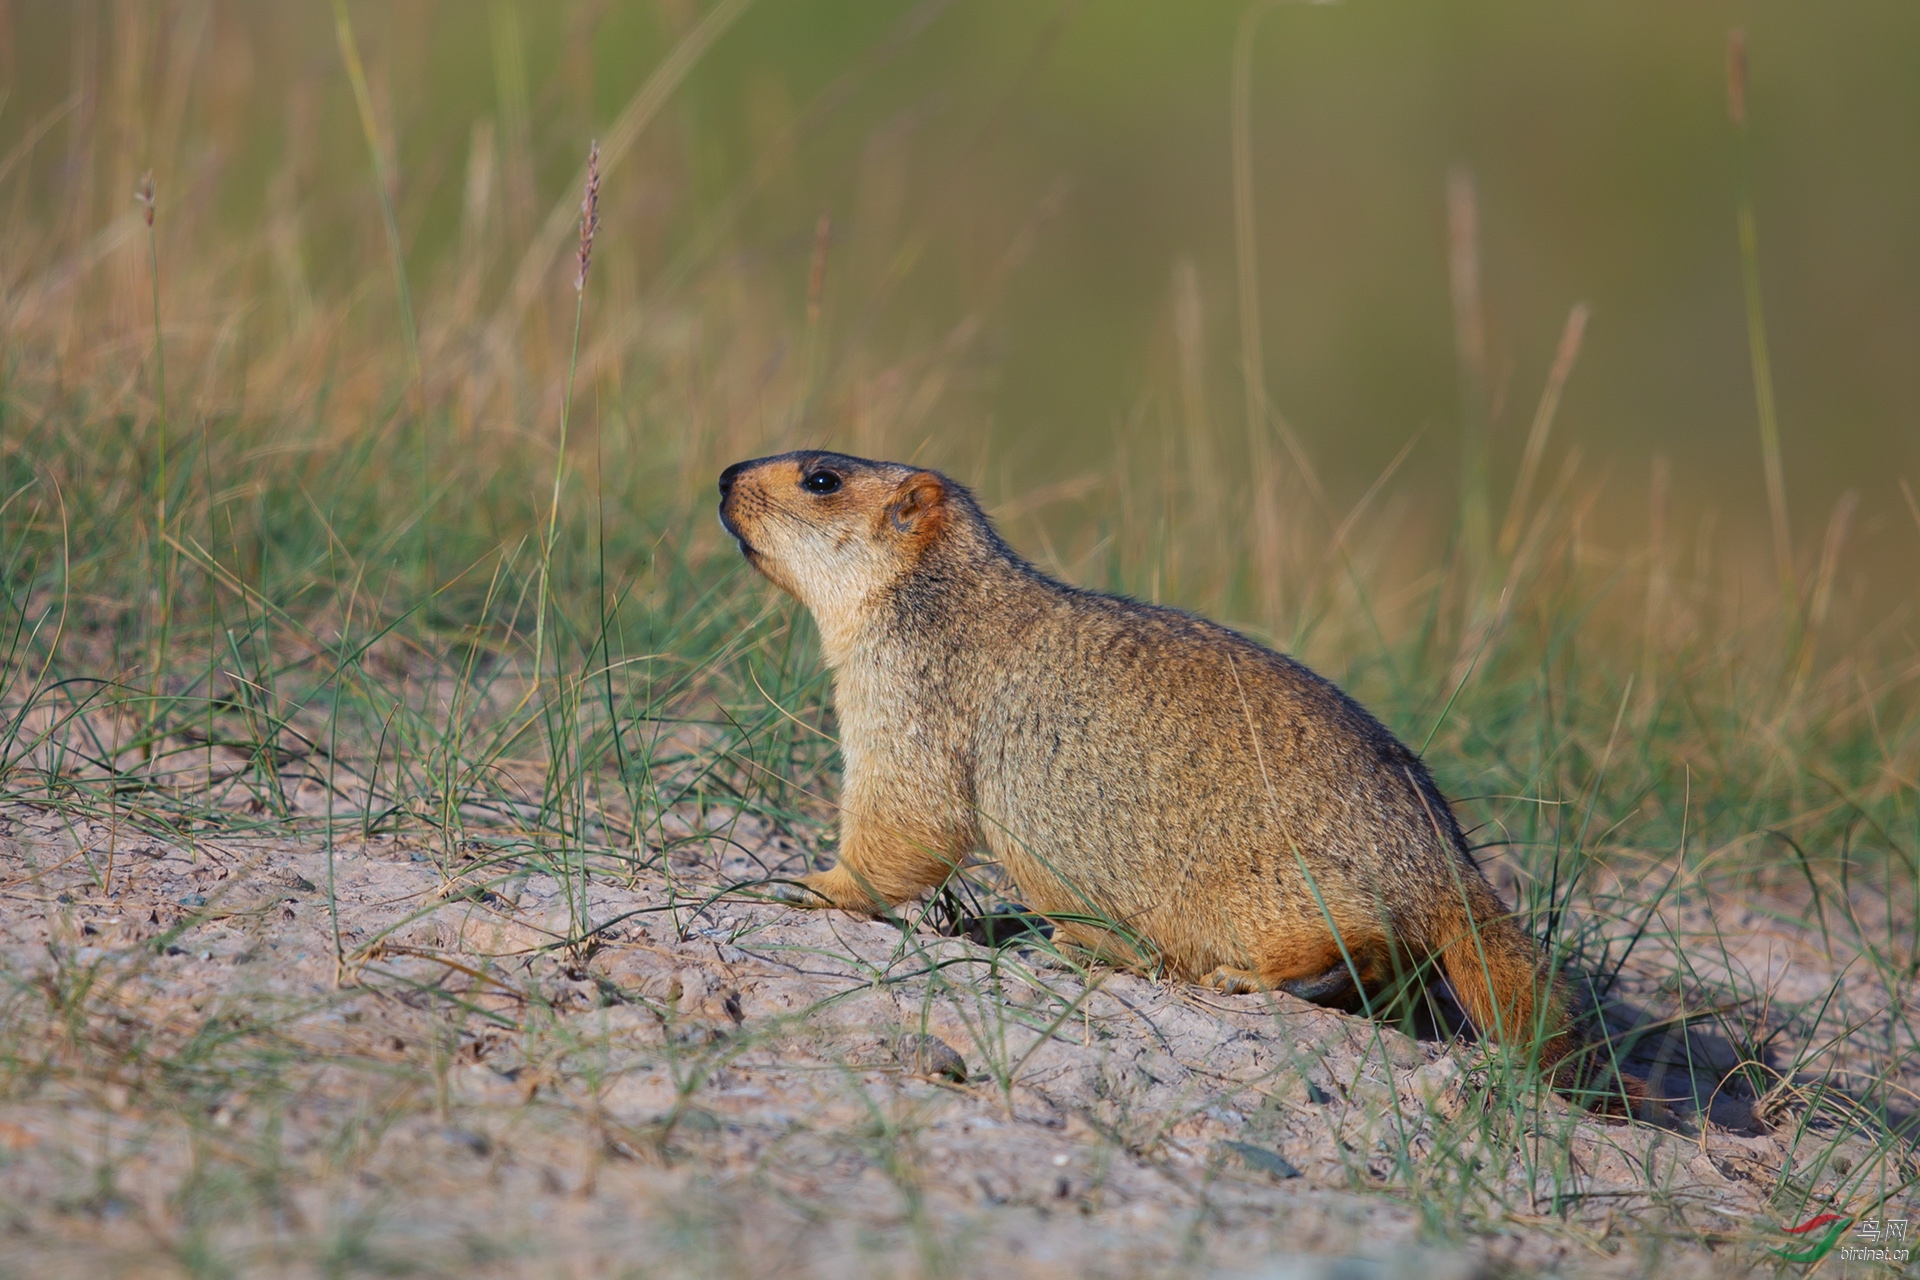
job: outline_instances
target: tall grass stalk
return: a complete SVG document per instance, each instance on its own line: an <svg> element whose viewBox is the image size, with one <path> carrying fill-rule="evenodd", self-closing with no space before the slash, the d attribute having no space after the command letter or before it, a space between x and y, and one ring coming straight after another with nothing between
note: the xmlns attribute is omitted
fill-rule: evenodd
<svg viewBox="0 0 1920 1280"><path fill-rule="evenodd" d="M1736 135L1737 169L1737 232L1741 263L1748 339L1776 569L1790 621L1799 613L1777 414L1758 263L1757 232L1752 189L1752 153L1747 100L1748 73L1745 31L1736 27L1729 32L1727 66L1729 116Z"/></svg>
<svg viewBox="0 0 1920 1280"><path fill-rule="evenodd" d="M333 0L337 41L353 94L371 164L388 248L400 326L411 375L411 395L417 450L419 519L418 540L426 580L430 588L434 580L433 548L428 510L431 500L430 458L425 379L403 243L393 205L393 187L374 104L356 42L346 0Z"/></svg>
<svg viewBox="0 0 1920 1280"><path fill-rule="evenodd" d="M1238 282L1242 377L1245 399L1246 445L1258 574L1257 590L1270 614L1276 619L1285 599L1280 543L1283 534L1278 487L1281 479L1269 438L1276 427L1297 464L1304 456L1292 441L1290 428L1274 414L1265 378L1261 324L1252 150L1251 105L1255 37L1264 15L1288 0L1255 0L1242 12L1236 34L1233 57L1231 110L1236 277Z"/></svg>
<svg viewBox="0 0 1920 1280"><path fill-rule="evenodd" d="M1461 457L1461 532L1470 574L1477 578L1484 571L1490 547L1490 504L1488 478L1489 399L1486 320L1482 296L1482 276L1477 188L1471 173L1464 165L1455 165L1448 175L1447 193L1449 279L1459 386Z"/></svg>
<svg viewBox="0 0 1920 1280"><path fill-rule="evenodd" d="M551 561L557 530L559 504L564 477L564 467L584 310L584 290L590 265L593 240L597 227L597 206L599 190L599 147L597 141L590 146L586 181L580 209L580 237L575 276L576 304L567 376L564 386L547 526L543 537L536 621L534 684L536 691L544 675L544 656Z"/></svg>
<svg viewBox="0 0 1920 1280"><path fill-rule="evenodd" d="M1291 531L1282 515L1284 482L1292 478L1304 489L1316 513L1330 528L1338 524L1331 503L1312 460L1285 416L1275 410L1266 381L1260 310L1252 131L1253 52L1261 20L1273 9L1288 3L1321 4L1330 0L1255 0L1243 11L1236 30L1231 81L1231 127L1236 280L1238 290L1242 375L1246 404L1246 442L1253 533L1257 599L1274 623L1278 623L1286 598L1285 542ZM1292 470L1290 476L1281 473L1272 443L1276 435Z"/></svg>
<svg viewBox="0 0 1920 1280"><path fill-rule="evenodd" d="M536 626L533 681L527 696L538 694L546 677L546 648L549 619L549 597L552 558L558 529L558 512L563 484L571 406L574 392L584 311L584 291L588 279L597 224L597 210L600 186L600 149L597 141L590 144L585 183L579 214L579 235L574 282L576 305L566 381L564 386L547 526L542 540L535 622ZM576 933L585 927L587 865L583 848L580 861L581 883L575 922ZM543 710L552 702L543 696ZM571 885L570 873L565 882Z"/></svg>
<svg viewBox="0 0 1920 1280"><path fill-rule="evenodd" d="M164 696L163 676L168 664L167 650L172 628L173 579L167 532L169 487L168 470L169 429L166 399L164 335L161 314L159 274L155 225L156 189L152 173L146 173L134 197L142 206L149 256L149 270L155 351L157 459L156 472L156 532L151 553L160 618L156 633L151 676L153 681L147 711L147 736L151 737L157 725ZM150 744L142 743L142 755L150 755Z"/></svg>
<svg viewBox="0 0 1920 1280"><path fill-rule="evenodd" d="M1525 444L1517 478L1497 544L1498 553L1504 557L1512 555L1517 547L1522 526L1563 392L1581 348L1590 313L1587 303L1577 303L1570 311Z"/></svg>
<svg viewBox="0 0 1920 1280"><path fill-rule="evenodd" d="M672 95L712 46L744 13L754 0L719 0L689 31L647 79L606 131L605 165L610 168L622 160ZM563 246L571 217L570 203L563 198L552 210L523 253L517 265L505 301L495 319L496 329L503 329L518 321L539 295L548 269Z"/></svg>
<svg viewBox="0 0 1920 1280"><path fill-rule="evenodd" d="M388 246L401 329L416 397L415 413L425 413L424 375L403 245L394 211L392 182L373 101L354 35L346 0L333 0L337 40L353 94L372 168Z"/></svg>
<svg viewBox="0 0 1920 1280"><path fill-rule="evenodd" d="M162 329L155 215L156 188L150 171L142 181L135 198L142 204L149 251L150 285L155 347L156 384L157 472L157 546L165 546L168 496L167 465L168 431L166 397L164 336Z"/></svg>

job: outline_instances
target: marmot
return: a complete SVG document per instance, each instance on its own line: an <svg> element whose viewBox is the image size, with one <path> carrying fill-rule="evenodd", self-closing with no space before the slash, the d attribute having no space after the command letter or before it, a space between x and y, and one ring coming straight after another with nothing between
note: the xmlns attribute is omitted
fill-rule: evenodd
<svg viewBox="0 0 1920 1280"><path fill-rule="evenodd" d="M1348 1008L1437 963L1479 1032L1509 1043L1535 1045L1564 1088L1592 1073L1564 1062L1580 1048L1566 990L1475 863L1453 812L1418 756L1329 680L1230 629L1183 612L1072 587L1051 579L1008 548L967 489L932 470L806 450L733 464L719 478L721 522L752 566L811 610L832 675L844 765L838 864L792 889L799 903L872 915L942 882L983 846L1063 939L1116 964L1162 971L1232 993L1273 989Z"/></svg>

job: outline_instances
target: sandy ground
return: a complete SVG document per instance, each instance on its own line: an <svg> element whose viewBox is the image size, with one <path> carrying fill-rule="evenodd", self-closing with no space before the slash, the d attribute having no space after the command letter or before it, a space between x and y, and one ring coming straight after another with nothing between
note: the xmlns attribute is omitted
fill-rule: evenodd
<svg viewBox="0 0 1920 1280"><path fill-rule="evenodd" d="M1648 1038L1641 1062L1679 1102L1671 1127L1603 1122L1550 1102L1530 1132L1504 1122L1468 1042L1419 1039L1281 996L1229 997L1121 972L1076 973L1029 946L987 947L919 928L799 911L719 888L801 866L801 850L745 819L700 858L569 887L482 843L452 865L408 842L338 840L330 861L322 841L163 840L18 805L0 812L0 1068L0 1275L977 1275L1460 1276L1492 1274L1748 1275L1812 1196L1915 1218L1871 1195L1906 1178L1901 1151L1780 1095L1761 1111L1726 1077L1733 1055L1711 1036ZM1837 966L1809 925L1756 910L1743 917L1751 962L1783 997L1770 1016L1786 1027ZM1656 1006L1667 965L1656 939L1621 984ZM1571 1169L1540 1156L1554 1128L1573 1130ZM556 946L583 916L596 928L590 951ZM1859 1029L1865 1050L1898 1019ZM1675 904L1673 938L1684 938L1689 905ZM1831 1257L1822 1274L1868 1273Z"/></svg>

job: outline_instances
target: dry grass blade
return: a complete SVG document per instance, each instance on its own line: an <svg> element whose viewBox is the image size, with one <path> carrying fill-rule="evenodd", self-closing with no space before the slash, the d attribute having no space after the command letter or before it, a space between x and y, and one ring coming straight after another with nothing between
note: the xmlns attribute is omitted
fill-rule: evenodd
<svg viewBox="0 0 1920 1280"><path fill-rule="evenodd" d="M1564 390L1580 351L1590 314L1587 304L1578 302L1569 312L1540 401L1530 426L1513 492L1496 547L1502 556L1511 555L1517 545L1535 480L1544 457L1552 427Z"/></svg>
<svg viewBox="0 0 1920 1280"><path fill-rule="evenodd" d="M734 24L753 0L718 0L645 82L607 130L603 164L608 171L618 166L670 97L715 42ZM518 321L538 295L547 270L565 242L575 209L570 199L564 199L554 206L517 264L502 312L495 317L495 327L510 327ZM588 177L582 170L574 185L583 186Z"/></svg>

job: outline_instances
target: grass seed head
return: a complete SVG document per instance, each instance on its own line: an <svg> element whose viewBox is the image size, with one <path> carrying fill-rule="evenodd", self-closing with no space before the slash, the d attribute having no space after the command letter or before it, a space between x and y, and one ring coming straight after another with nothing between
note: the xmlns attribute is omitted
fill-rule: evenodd
<svg viewBox="0 0 1920 1280"><path fill-rule="evenodd" d="M599 152L597 140L590 144L587 179L581 207L580 238L577 257L576 292L583 290L590 265L594 238L597 228L597 206L599 193L600 175L598 166Z"/></svg>

